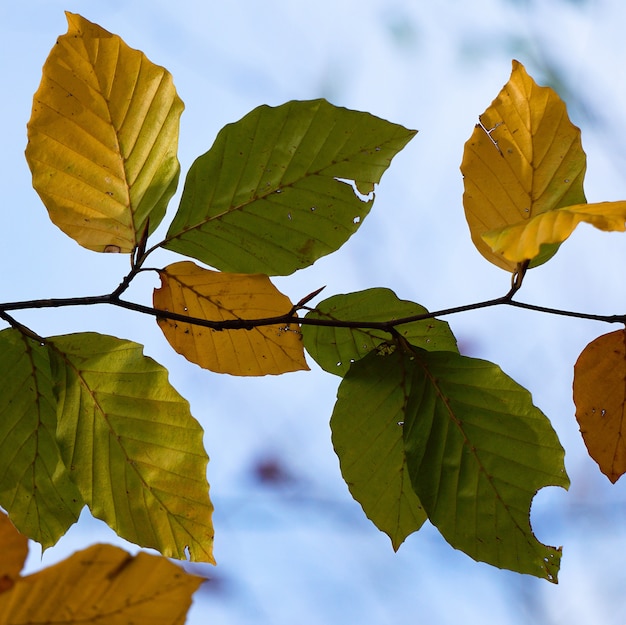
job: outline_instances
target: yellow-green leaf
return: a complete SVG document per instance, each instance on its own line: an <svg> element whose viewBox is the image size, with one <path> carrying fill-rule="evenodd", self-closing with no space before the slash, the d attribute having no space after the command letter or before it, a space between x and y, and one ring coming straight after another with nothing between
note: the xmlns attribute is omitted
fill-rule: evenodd
<svg viewBox="0 0 626 625"><path fill-rule="evenodd" d="M53 222L82 246L100 252L130 252L139 241L148 220L151 233L164 217L166 205L176 189L179 173L177 150L179 120L183 105L174 88L171 76L165 69L150 62L144 54L127 46L121 39L78 15L67 13L68 33L59 38L44 66L42 81L34 97L32 115L28 125L28 145L25 153L33 176L33 184L45 205Z"/></svg>
<svg viewBox="0 0 626 625"><path fill-rule="evenodd" d="M480 117L472 135L465 145L461 168L464 178L464 207L473 242L481 254L493 264L510 271L515 271L518 264L494 252L482 238L486 233L527 221L540 214L563 207L585 203L583 180L586 167L586 157L582 147L579 129L570 122L564 103L551 88L538 86L519 62L514 61L510 79L490 106ZM549 259L558 248L553 246L544 249L542 254L535 258L531 266L539 265Z"/></svg>
<svg viewBox="0 0 626 625"><path fill-rule="evenodd" d="M93 515L103 520L122 537L144 547L152 547L169 557L214 562L212 554L213 536L212 511L206 474L208 459L204 450L202 426L191 416L188 402L168 383L167 370L143 354L142 346L132 342L94 333L82 333L49 338L58 403L58 422L57 435L65 463Z"/></svg>
<svg viewBox="0 0 626 625"><path fill-rule="evenodd" d="M283 323L256 327L251 329L217 330L188 323L160 318L158 323L171 346L190 361L215 372L246 376L257 376L307 369L299 327ZM201 268L188 260L171 265L160 271L162 287L154 291L154 306L158 309L216 322L239 319L266 319L288 314L292 308L290 300L278 291L266 275L217 272Z"/></svg>
<svg viewBox="0 0 626 625"><path fill-rule="evenodd" d="M603 231L626 231L626 201L617 201L574 205L540 214L527 221L485 233L483 238L493 252L514 263L531 260L540 255L543 246L561 243L567 239L579 223L586 222Z"/></svg>
<svg viewBox="0 0 626 625"><path fill-rule="evenodd" d="M574 369L573 395L576 408L576 415L584 441L590 455L598 464L602 472L614 483L626 472L626 330L619 330L596 338L581 352Z"/></svg>
<svg viewBox="0 0 626 625"><path fill-rule="evenodd" d="M9 514L12 521L21 532L42 544L44 548L54 545L72 524L76 522L84 502L69 474L56 439L57 415L48 348L26 337L14 329L5 329L0 334L0 504Z"/></svg>
<svg viewBox="0 0 626 625"><path fill-rule="evenodd" d="M19 625L39 623L54 623L58 625L128 625L132 623L159 625L184 625L192 595L202 582L202 578L189 574L165 558L141 552L134 557L117 547L99 544L74 554L60 563L29 576L19 578L11 590L0 595L0 625Z"/></svg>
<svg viewBox="0 0 626 625"><path fill-rule="evenodd" d="M0 594L12 588L22 569L28 553L28 541L27 537L20 533L11 522L6 514L0 512L0 553L3 555L0 559Z"/></svg>

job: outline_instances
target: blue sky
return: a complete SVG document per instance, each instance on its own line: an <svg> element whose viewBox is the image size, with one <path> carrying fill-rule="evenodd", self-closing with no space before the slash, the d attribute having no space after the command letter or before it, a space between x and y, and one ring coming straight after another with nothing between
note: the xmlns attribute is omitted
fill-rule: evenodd
<svg viewBox="0 0 626 625"><path fill-rule="evenodd" d="M2 262L9 268L3 281L2 301L109 293L126 271L128 259L90 253L63 235L50 222L32 187L23 154L32 96L40 80L41 67L57 36L67 30L63 10L75 11L117 34L171 71L186 108L181 121L180 156L183 174L197 156L208 149L219 129L259 105L319 97L420 130L382 179L371 216L343 249L277 284L293 301L325 284L327 296L382 285L433 310L503 295L510 276L483 260L472 246L463 216L460 165L463 147L479 116L509 77L512 57L520 60L539 83L558 86L582 135L589 162L585 190L590 201L626 198L626 152L625 11L620 0L499 0L422 2L377 0L299 2L295 0L204 2L190 0L36 1L0 6L0 65L6 89L0 105L4 121L0 174L4 192ZM572 486L568 494L549 488L535 499L532 519L540 541L565 545L559 586L478 564L447 546L430 526L409 538L396 555L387 539L366 520L341 479L328 428L338 380L317 370L267 379L235 379L204 372L171 351L151 318L93 307L85 310L29 311L17 317L43 336L90 329L142 342L147 353L170 369L173 384L191 403L193 415L204 425L215 514L217 566L200 569L213 579L197 594L189 623L249 624L424 623L575 624L593 621L617 625L626 621L624 554L624 484L611 487L586 454L574 418L571 390L572 367L579 353L597 335L617 328L516 310L477 311L447 319L466 353L494 361L533 393L534 401L551 419L563 443ZM626 258L625 235L606 235L583 225L547 265L528 273L519 300L600 314L624 312L626 300L622 279ZM116 540L106 528L87 516L42 558L45 565L94 542ZM259 464L278 464L291 479L275 488L254 480ZM155 282L146 276L131 291L137 301L149 302ZM32 571L43 563L36 550L28 565ZM163 264L179 258L162 253Z"/></svg>

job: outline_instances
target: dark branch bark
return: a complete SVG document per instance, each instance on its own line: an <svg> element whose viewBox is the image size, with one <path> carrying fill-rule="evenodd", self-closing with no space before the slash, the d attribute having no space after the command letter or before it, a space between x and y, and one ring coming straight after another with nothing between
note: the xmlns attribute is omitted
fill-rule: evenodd
<svg viewBox="0 0 626 625"><path fill-rule="evenodd" d="M390 332L399 326L417 321L441 317L484 308L506 305L542 313L610 323L626 323L626 315L603 315L557 309L515 301L511 298L518 289L512 288L510 292L501 297L402 318L382 321L333 319L329 318L297 317L296 311L301 302L285 315L256 319L208 320L146 306L119 298L118 291L105 295L69 298L43 299L4 303L0 304L0 317L8 321L8 312L18 310L52 308L104 304L118 307L153 316L159 319L166 319L210 328L217 331L241 329L248 330L262 326L295 324L347 328L376 329Z"/></svg>

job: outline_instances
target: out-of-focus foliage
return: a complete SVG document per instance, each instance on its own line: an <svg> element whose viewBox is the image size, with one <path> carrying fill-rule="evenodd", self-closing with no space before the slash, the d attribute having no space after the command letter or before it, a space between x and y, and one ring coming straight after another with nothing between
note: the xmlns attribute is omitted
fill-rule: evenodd
<svg viewBox="0 0 626 625"><path fill-rule="evenodd" d="M72 623L120 625L149 622L160 625L183 625L191 602L191 596L203 580L186 572L163 557L142 553L132 556L121 549L110 545L94 545L49 568L28 576L19 576L27 551L27 539L13 528L5 515L0 513L0 542L3 547L3 566L6 571L0 581L0 625L22 625L26 623Z"/></svg>

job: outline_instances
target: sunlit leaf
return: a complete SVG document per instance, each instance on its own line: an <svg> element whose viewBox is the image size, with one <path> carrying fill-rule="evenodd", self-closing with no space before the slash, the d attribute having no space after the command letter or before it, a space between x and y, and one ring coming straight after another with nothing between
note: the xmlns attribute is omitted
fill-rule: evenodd
<svg viewBox="0 0 626 625"><path fill-rule="evenodd" d="M395 155L416 133L368 114L336 107L323 100L310 101L293 101L275 108L267 106L258 107L239 121L223 128L210 150L196 160L188 173L179 209L168 232L164 247L194 258L223 271L277 275L289 274L336 250L356 231L371 208L374 188Z"/></svg>
<svg viewBox="0 0 626 625"><path fill-rule="evenodd" d="M33 184L45 205L53 222L82 246L100 252L130 252L141 237L148 219L150 233L156 228L164 216L166 205L176 189L179 172L177 156L178 127L183 105L177 95L170 75L165 69L150 62L143 53L128 47L121 39L78 15L67 13L68 33L59 38L44 66L42 81L34 97L32 115L28 125L29 142L25 153L33 176Z"/></svg>
<svg viewBox="0 0 626 625"><path fill-rule="evenodd" d="M85 502L70 478L56 439L56 400L54 396L47 348L25 337L18 330L6 329L0 332L0 504L9 514L12 521L21 532L41 543L44 548L52 546L77 519Z"/></svg>
<svg viewBox="0 0 626 625"><path fill-rule="evenodd" d="M352 364L341 382L331 421L332 441L339 460L342 474L354 499L360 503L365 513L376 526L391 538L393 547L396 551L407 536L421 527L427 516L412 488L406 464L403 440L403 424L407 398L402 381L394 368L385 366L386 359L374 353Z"/></svg>
<svg viewBox="0 0 626 625"><path fill-rule="evenodd" d="M626 330L619 330L596 338L581 353L575 365L573 391L576 408L576 415L584 441L590 455L598 464L602 472L614 483L626 472Z"/></svg>
<svg viewBox="0 0 626 625"><path fill-rule="evenodd" d="M274 374L307 369L299 327L283 323L244 329L218 331L197 325L160 318L158 323L170 344L190 361L215 372L246 376ZM212 321L239 319L264 319L288 314L293 307L289 299L278 291L266 275L258 274L234 274L211 271L200 267L191 262L185 261L168 266L159 272L162 286L154 291L154 306L159 309Z"/></svg>
<svg viewBox="0 0 626 625"><path fill-rule="evenodd" d="M0 512L0 552L2 555L0 559L0 594L12 588L22 569L28 554L28 538L24 535L18 532L6 514Z"/></svg>
<svg viewBox="0 0 626 625"><path fill-rule="evenodd" d="M579 223L586 222L603 231L626 231L626 201L574 205L540 214L527 221L486 233L482 237L490 246L493 251L511 262L518 262L533 259L540 254L541 247L550 244L559 244L567 239Z"/></svg>
<svg viewBox="0 0 626 625"><path fill-rule="evenodd" d="M94 516L103 520L122 537L141 546L154 548L169 557L185 559L188 546L190 559L212 562L213 528L211 518L213 509L209 499L206 472L208 459L203 447L203 429L190 413L188 402L169 384L166 369L142 353L142 345L93 332L53 337L50 341L54 377L58 396L58 436L65 462Z"/></svg>
<svg viewBox="0 0 626 625"><path fill-rule="evenodd" d="M329 326L303 325L302 330L305 348L322 368L329 372L342 376L348 371L351 363L361 358L382 343L390 339L390 332L374 329L348 328L336 328ZM420 304L398 299L394 292L385 288L374 288L358 292L330 297L317 305L305 316L310 319L376 322L394 320L428 313ZM397 331L410 343L430 351L458 351L455 338L446 322L434 319L426 319L397 326Z"/></svg>
<svg viewBox="0 0 626 625"><path fill-rule="evenodd" d="M464 178L464 207L473 242L482 255L491 262L507 270L515 271L517 264L492 250L482 237L488 232L525 222L537 215L563 207L585 203L583 181L586 165L586 156L582 149L579 129L570 122L563 102L551 88L538 86L519 62L514 61L511 78L487 110L480 117L480 122L465 145L461 168ZM559 246L546 247L530 266L538 265L549 259L557 250Z"/></svg>
<svg viewBox="0 0 626 625"><path fill-rule="evenodd" d="M16 625L52 623L60 625L124 625L149 623L153 625L184 625L191 602L191 596L202 582L201 578L189 574L165 558L140 552L134 557L117 547L109 545L95 545L87 549L76 553L60 563L29 576L19 578L11 590L0 595L0 625Z"/></svg>

